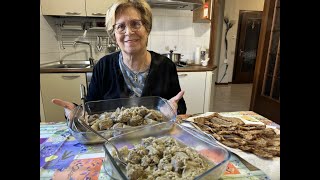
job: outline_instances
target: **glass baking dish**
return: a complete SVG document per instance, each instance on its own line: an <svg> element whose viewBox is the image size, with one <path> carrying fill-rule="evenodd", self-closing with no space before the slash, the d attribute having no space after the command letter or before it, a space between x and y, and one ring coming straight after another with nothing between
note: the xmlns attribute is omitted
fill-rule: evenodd
<svg viewBox="0 0 320 180"><path fill-rule="evenodd" d="M197 132L199 130L192 130L192 129L178 124L174 122L165 122L157 124L138 130L123 134L116 137L111 138L110 141L119 149L124 146L127 146L131 150L135 145L140 143L143 138L153 137L160 138L158 137L168 136L172 137L182 144L191 148L195 150L210 163L209 169L196 177L195 179L206 179L211 180L220 178L225 171L231 155L228 150L221 146L209 140L204 136ZM128 179L126 176L126 172L125 168L121 168L122 166L117 164L116 160L111 155L114 150L109 144L105 143L104 146L106 154L104 164L103 164L105 172L110 176L115 179Z"/></svg>
<svg viewBox="0 0 320 180"><path fill-rule="evenodd" d="M150 96L146 97L123 98L106 100L94 101L89 101L85 103L85 107L87 115L100 114L106 112L112 112L119 108L123 107L128 108L132 107L143 106L149 109L156 110L160 111L165 117L162 122L166 122L171 121L175 122L176 118L176 114L173 110L169 104L167 100L157 96ZM83 115L83 110L82 106L77 106L73 111L73 119L67 119L67 123L70 131L75 138L82 144L93 144L102 143L106 141L93 133L89 131L89 132L78 122L78 118ZM142 125L140 126L134 126L123 128L117 128L100 131L99 130L100 134L107 138L110 138L121 134L139 129L149 125Z"/></svg>

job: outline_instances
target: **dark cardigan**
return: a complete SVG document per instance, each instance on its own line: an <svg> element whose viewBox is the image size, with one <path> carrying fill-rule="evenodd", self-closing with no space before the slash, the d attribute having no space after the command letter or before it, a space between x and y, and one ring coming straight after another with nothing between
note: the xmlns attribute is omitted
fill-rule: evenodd
<svg viewBox="0 0 320 180"><path fill-rule="evenodd" d="M116 52L102 57L94 67L93 72L86 99L88 101L103 100L119 98L128 98L130 90L125 83L125 81L119 66L118 58L120 52ZM159 96L168 100L178 94L181 90L177 73L176 66L170 59L152 51L148 51L151 53L151 63L148 75L141 96ZM185 114L187 109L185 102L182 97L178 103L178 107L177 114Z"/></svg>

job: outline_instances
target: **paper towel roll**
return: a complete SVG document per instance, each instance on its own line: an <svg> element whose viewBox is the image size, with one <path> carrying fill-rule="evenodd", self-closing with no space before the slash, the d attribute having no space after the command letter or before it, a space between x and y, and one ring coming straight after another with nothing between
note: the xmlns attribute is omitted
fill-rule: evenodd
<svg viewBox="0 0 320 180"><path fill-rule="evenodd" d="M200 47L196 47L195 54L195 64L200 64L200 54L201 56L200 51Z"/></svg>

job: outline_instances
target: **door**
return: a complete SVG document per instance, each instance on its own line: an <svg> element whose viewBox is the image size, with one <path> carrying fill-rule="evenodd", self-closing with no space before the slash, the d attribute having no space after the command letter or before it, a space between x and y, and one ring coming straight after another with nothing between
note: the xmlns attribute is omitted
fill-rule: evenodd
<svg viewBox="0 0 320 180"><path fill-rule="evenodd" d="M250 106L250 110L254 111L279 124L280 124L280 0L265 0L264 10L261 29L260 39L258 50L256 67L254 79L253 84L253 91Z"/></svg>
<svg viewBox="0 0 320 180"><path fill-rule="evenodd" d="M237 44L235 58L235 63L233 75L233 79L232 83L253 83L253 78L256 59L257 50L259 39L260 30L261 24L261 19L262 11L240 11L238 27Z"/></svg>

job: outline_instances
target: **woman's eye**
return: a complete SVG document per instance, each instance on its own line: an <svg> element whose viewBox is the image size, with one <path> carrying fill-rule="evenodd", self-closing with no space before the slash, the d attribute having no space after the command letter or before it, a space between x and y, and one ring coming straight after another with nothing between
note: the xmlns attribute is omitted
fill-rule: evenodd
<svg viewBox="0 0 320 180"><path fill-rule="evenodd" d="M135 28L139 28L140 26L140 21L133 21L131 25L131 26Z"/></svg>
<svg viewBox="0 0 320 180"><path fill-rule="evenodd" d="M125 29L125 24L119 24L117 28L118 30L122 30Z"/></svg>

